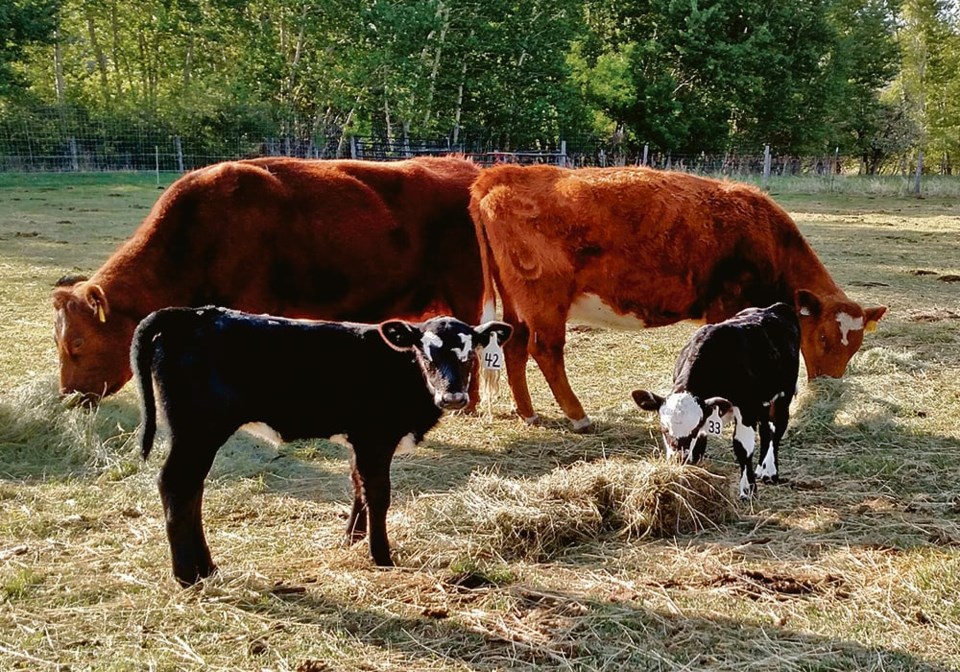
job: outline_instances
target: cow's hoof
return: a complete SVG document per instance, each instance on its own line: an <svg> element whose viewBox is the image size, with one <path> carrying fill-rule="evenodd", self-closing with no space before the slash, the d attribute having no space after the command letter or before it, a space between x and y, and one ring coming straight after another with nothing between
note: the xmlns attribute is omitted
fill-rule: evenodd
<svg viewBox="0 0 960 672"><path fill-rule="evenodd" d="M538 426L542 423L539 415L535 414L533 416L527 417L522 417L524 424L528 426Z"/></svg>
<svg viewBox="0 0 960 672"><path fill-rule="evenodd" d="M779 484L781 481L778 475L774 474L775 475L756 475L759 481L764 484Z"/></svg>
<svg viewBox="0 0 960 672"><path fill-rule="evenodd" d="M595 430L595 426L587 415L580 419L572 421L572 429L574 433L581 434L586 434L591 433Z"/></svg>

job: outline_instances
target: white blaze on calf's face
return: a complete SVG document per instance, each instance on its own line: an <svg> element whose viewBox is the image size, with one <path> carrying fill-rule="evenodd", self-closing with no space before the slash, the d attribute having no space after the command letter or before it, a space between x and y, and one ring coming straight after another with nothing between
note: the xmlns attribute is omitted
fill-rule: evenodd
<svg viewBox="0 0 960 672"><path fill-rule="evenodd" d="M425 358L429 361L433 361L430 352L430 346L439 348L442 347L443 343L442 339L434 333L429 331L424 332L421 340L422 344L422 348Z"/></svg>
<svg viewBox="0 0 960 672"><path fill-rule="evenodd" d="M850 331L855 330L863 330L864 326L864 320L862 316L855 318L847 313L843 312L838 312L836 317L841 333L841 343L845 346L849 344L848 337Z"/></svg>
<svg viewBox="0 0 960 672"><path fill-rule="evenodd" d="M459 334L462 342L462 348L452 348L452 350L462 362L466 362L469 359L470 353L473 347L471 334Z"/></svg>
<svg viewBox="0 0 960 672"><path fill-rule="evenodd" d="M667 457L671 458L676 453L667 436L678 442L687 439L691 439L704 420L703 410L694 396L688 393L672 393L664 402L659 410L661 425L664 435L664 441ZM690 456L684 455L685 460Z"/></svg>

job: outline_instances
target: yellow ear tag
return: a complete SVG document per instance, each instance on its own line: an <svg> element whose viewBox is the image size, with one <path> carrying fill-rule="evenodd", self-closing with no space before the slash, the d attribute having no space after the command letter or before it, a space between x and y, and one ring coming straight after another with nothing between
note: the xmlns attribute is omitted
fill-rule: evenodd
<svg viewBox="0 0 960 672"><path fill-rule="evenodd" d="M870 333L876 330L878 326L878 322L875 320L871 320L866 323L864 331L866 333Z"/></svg>
<svg viewBox="0 0 960 672"><path fill-rule="evenodd" d="M103 306L98 304L97 308L98 310L98 314L99 320L101 323L105 323L106 321L105 313L103 307Z"/></svg>

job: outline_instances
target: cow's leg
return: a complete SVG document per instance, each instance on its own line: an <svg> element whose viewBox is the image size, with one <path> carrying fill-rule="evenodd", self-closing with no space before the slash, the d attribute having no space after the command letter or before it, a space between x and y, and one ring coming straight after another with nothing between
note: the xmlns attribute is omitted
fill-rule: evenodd
<svg viewBox="0 0 960 672"><path fill-rule="evenodd" d="M181 585L188 586L212 574L217 569L212 561L202 526L202 502L204 481L210 469L219 444L197 443L184 444L174 438L171 442L170 452L159 474L158 485L166 523L166 530L170 547L174 576Z"/></svg>
<svg viewBox="0 0 960 672"><path fill-rule="evenodd" d="M503 346L505 363L507 371L508 382L516 407L517 414L528 424L537 424L539 419L533 408L526 376L526 368L529 355L529 330L526 324L519 321L515 314L504 307L504 320L515 328L511 338Z"/></svg>
<svg viewBox="0 0 960 672"><path fill-rule="evenodd" d="M572 422L574 431L579 433L588 432L592 427L591 420L587 417L581 404L570 386L564 366L565 323L561 321L558 325L546 326L531 326L530 351L542 372L556 400L567 417Z"/></svg>
<svg viewBox="0 0 960 672"><path fill-rule="evenodd" d="M736 416L733 443L734 453L740 469L739 490L740 499L746 500L752 497L756 489L755 475L752 466L752 457L755 447L756 431L745 423L737 411Z"/></svg>
<svg viewBox="0 0 960 672"><path fill-rule="evenodd" d="M353 441L354 449L355 470L360 486L363 502L362 506L366 509L370 553L377 566L389 567L394 565L391 557L386 528L386 517L390 502L390 465L392 458L393 448L385 449L383 443L358 440ZM355 499L354 510L357 511L357 503ZM358 518L363 512L357 512Z"/></svg>

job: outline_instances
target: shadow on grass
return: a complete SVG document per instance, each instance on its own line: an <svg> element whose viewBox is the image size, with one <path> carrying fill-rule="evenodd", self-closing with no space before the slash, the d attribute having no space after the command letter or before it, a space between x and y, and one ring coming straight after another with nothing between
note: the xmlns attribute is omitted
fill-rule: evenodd
<svg viewBox="0 0 960 672"><path fill-rule="evenodd" d="M355 602L325 597L312 587L285 585L272 587L265 599L240 602L237 606L270 621L320 628L338 636L347 633L361 645L379 648L395 662L422 669L441 663L461 665L473 670L507 669L705 669L736 670L752 663L790 660L790 670L867 670L940 671L948 668L907 653L852 641L803 633L776 624L718 617L710 618L684 616L642 606L640 594L601 600L566 592L545 591L520 585L467 589L448 578L422 576L420 590L407 590L402 584L419 579L398 573L383 574L380 593L411 595L405 605L391 604L393 611L409 612L410 616L384 615L380 610L358 608ZM320 659L296 661L301 667L311 661L319 670L338 661ZM399 586L390 586L395 576Z"/></svg>

